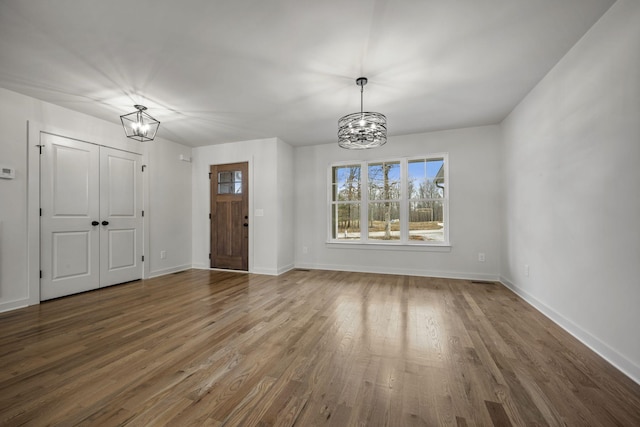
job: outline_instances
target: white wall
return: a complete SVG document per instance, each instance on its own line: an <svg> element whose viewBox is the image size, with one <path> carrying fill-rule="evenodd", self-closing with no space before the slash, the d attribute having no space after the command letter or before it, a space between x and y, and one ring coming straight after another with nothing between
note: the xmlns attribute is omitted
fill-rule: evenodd
<svg viewBox="0 0 640 427"><path fill-rule="evenodd" d="M150 182L148 215L149 223L149 247L145 262L149 268L149 277L157 276L191 268L192 260L191 254L192 246L192 226L191 222L192 194L191 190L192 170L191 163L180 160L181 155L188 159L192 157L191 148L183 145L160 139L156 139L152 142L146 143L149 148L148 159L148 178ZM166 259L161 258L161 251L165 251Z"/></svg>
<svg viewBox="0 0 640 427"><path fill-rule="evenodd" d="M280 140L277 140L277 157L278 161L277 168L278 206L278 264L278 274L282 273L291 269L294 267L294 227L295 223L294 216L294 148Z"/></svg>
<svg viewBox="0 0 640 427"><path fill-rule="evenodd" d="M333 144L295 148L295 186L296 204L295 261L296 267L451 277L496 280L499 274L500 232L500 131L498 126L480 127L395 137L389 138L387 144L374 150L354 151L344 150ZM343 245L327 244L327 181L329 165L334 162L350 160L370 160L421 155L449 152L450 224L451 249L436 248L427 250L413 247L397 250L361 245L347 248ZM478 252L484 252L487 260L483 263L478 262Z"/></svg>
<svg viewBox="0 0 640 427"><path fill-rule="evenodd" d="M0 312L38 301L29 295L29 283L28 260L33 253L33 243L30 253L28 246L28 199L38 201L37 194L28 196L28 178L34 174L34 158L37 178L37 160L34 140L27 144L27 123L29 119L31 130L40 129L55 131L87 141L143 154L140 143L126 139L120 125L104 121L13 92L0 89L0 164L16 168L16 180L0 180ZM185 216L178 218L172 212L168 220L163 211L156 211L154 220L145 221L145 227L154 230L155 239L163 239L164 230L156 225L156 221L165 225L169 224L175 241L179 242L173 250L185 253L188 260L191 245L190 208L188 203ZM162 205L164 200L189 192L190 179L184 188L173 188L169 191L159 191L151 181L145 191L156 194L149 199L149 206ZM159 147L169 147L172 143L158 139L159 144L147 143L147 154L143 157L152 168L153 164L147 161L150 156L162 165L165 154ZM187 261L175 259L177 265L183 265ZM170 169L168 178L174 173ZM175 238L176 233L182 238Z"/></svg>
<svg viewBox="0 0 640 427"><path fill-rule="evenodd" d="M286 160L291 156L286 153L292 149L276 138L250 140L195 148L193 148L193 267L198 268L209 268L210 230L208 217L210 210L209 165L249 161L249 272L276 275L286 270L288 265L292 265L292 259L287 260L287 249L283 247L290 244L291 239L286 232L281 232L279 216L282 212L286 219L288 207L283 201L287 199L287 188L279 188L280 176L293 166ZM263 216L256 216L256 211L262 211Z"/></svg>
<svg viewBox="0 0 640 427"><path fill-rule="evenodd" d="M640 79L640 3L632 0L619 0L521 103L503 123L504 138L505 192L502 274L503 281L565 328L640 383L640 341L637 328L640 323ZM530 275L524 275L524 264L530 267Z"/></svg>

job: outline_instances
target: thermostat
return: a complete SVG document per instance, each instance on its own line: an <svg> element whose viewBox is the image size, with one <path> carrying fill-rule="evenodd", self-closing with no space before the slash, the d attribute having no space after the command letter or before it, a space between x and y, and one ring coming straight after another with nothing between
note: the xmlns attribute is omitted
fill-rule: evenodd
<svg viewBox="0 0 640 427"><path fill-rule="evenodd" d="M7 179L14 179L15 177L15 169L13 168L8 167L4 166L0 166L0 178Z"/></svg>

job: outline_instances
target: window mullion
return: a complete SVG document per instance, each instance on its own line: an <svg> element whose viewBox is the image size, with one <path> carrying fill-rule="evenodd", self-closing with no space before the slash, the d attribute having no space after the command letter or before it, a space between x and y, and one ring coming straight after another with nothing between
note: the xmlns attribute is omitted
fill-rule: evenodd
<svg viewBox="0 0 640 427"><path fill-rule="evenodd" d="M409 240L408 207L407 199L408 201L408 186L407 181L408 177L407 164L407 159L401 159L400 166L401 184L399 204L400 214L400 239L401 243L407 243Z"/></svg>
<svg viewBox="0 0 640 427"><path fill-rule="evenodd" d="M369 193L368 170L368 162L362 162L360 170L361 172L361 209L360 216L361 214L360 230L361 242L368 242L368 213Z"/></svg>

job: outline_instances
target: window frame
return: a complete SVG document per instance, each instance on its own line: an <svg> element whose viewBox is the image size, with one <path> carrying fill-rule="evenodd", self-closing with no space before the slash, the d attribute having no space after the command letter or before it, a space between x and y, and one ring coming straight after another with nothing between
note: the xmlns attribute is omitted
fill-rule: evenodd
<svg viewBox="0 0 640 427"><path fill-rule="evenodd" d="M328 168L327 197L327 243L333 245L361 245L387 247L450 247L450 229L449 206L451 188L449 178L449 157L447 152L405 157L393 157L381 159L344 161L330 163ZM443 206L443 241L428 241L410 240L409 235L409 204L412 200L408 192L408 163L417 160L428 160L443 159L445 189L443 198L431 199L441 201ZM369 205L378 201L369 199L369 166L373 164L399 162L400 166L400 240L370 239L368 227L369 213ZM334 206L343 203L333 200L333 169L336 167L355 166L360 165L360 201L350 201L360 205L360 239L356 240L333 238L333 212Z"/></svg>

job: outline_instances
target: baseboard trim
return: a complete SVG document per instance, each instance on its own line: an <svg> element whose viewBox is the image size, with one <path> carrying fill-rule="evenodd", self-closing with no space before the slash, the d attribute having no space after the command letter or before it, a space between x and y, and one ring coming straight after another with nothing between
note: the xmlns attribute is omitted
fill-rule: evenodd
<svg viewBox="0 0 640 427"><path fill-rule="evenodd" d="M0 313L10 311L17 309L24 308L29 306L29 299L27 298L23 298L25 299L22 299L0 303Z"/></svg>
<svg viewBox="0 0 640 427"><path fill-rule="evenodd" d="M277 271L277 275L280 275L285 273L295 268L294 264L290 264L282 267L279 267Z"/></svg>
<svg viewBox="0 0 640 427"><path fill-rule="evenodd" d="M177 266L160 270L152 271L149 272L149 279L175 273L178 272L184 271L192 268L192 266L190 265L184 265L180 266Z"/></svg>
<svg viewBox="0 0 640 427"><path fill-rule="evenodd" d="M203 264L193 264L190 268L196 269L218 271L227 271L243 273L260 274L264 275L277 276L285 273L295 268L294 264L290 264L285 266L279 267L277 269L254 267L252 271L248 272L236 270L215 269Z"/></svg>
<svg viewBox="0 0 640 427"><path fill-rule="evenodd" d="M545 304L540 301L532 295L517 286L505 277L500 276L499 282L519 296L541 313L604 359L636 383L640 385L640 367L630 360L593 335Z"/></svg>
<svg viewBox="0 0 640 427"><path fill-rule="evenodd" d="M495 281L499 281L499 276L495 275L480 273L468 273L426 270L382 267L373 267L351 266L324 264L317 264L297 263L294 268L352 272L384 274L404 275L453 279L472 280Z"/></svg>

